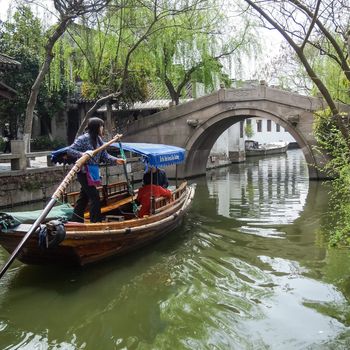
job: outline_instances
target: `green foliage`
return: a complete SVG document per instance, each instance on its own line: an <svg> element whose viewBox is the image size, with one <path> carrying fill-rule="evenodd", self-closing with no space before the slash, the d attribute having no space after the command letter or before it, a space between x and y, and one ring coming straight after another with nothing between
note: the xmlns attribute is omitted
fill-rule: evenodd
<svg viewBox="0 0 350 350"><path fill-rule="evenodd" d="M127 63L128 54L142 34L142 29L147 30L149 11L144 7L130 1L130 8L126 7L122 12L119 8L109 9L105 17L97 17L93 26L88 20L84 18L83 25L73 25L69 32L70 36L66 36L61 39L66 43L62 46L73 48L69 54L69 58L74 67L74 79L78 77L83 80L81 93L83 97L94 99L112 92L123 90L123 101L143 101L147 95L147 70L144 63L144 58L136 49Z"/></svg>
<svg viewBox="0 0 350 350"><path fill-rule="evenodd" d="M230 39L227 34L228 22L225 14L217 0L194 1L196 0L155 2L151 0L140 2L136 0L125 0L121 3L115 3L102 12L79 17L79 22L72 24L56 43L53 48L54 57L51 63L49 73L42 84L35 109L42 125L49 122L52 116L63 110L74 87L85 98L96 99L112 92L123 91L121 107L133 102L147 100L151 82L161 82L175 99L186 93L186 82L201 83L208 93L224 82L225 86L230 86L230 79L224 72L221 56L231 52L235 46L243 50L253 41L248 34L248 25L240 20L234 30L230 28L235 37ZM45 59L45 44L54 27L45 32L40 21L31 11L30 6L18 6L12 20L3 24L0 39L0 51L14 57L22 63L23 69L19 72L6 74L4 81L19 92L16 101L0 101L0 113L8 119L11 115L11 127L19 130L23 122L27 103L31 88ZM75 86L77 80L82 81L81 91Z"/></svg>
<svg viewBox="0 0 350 350"><path fill-rule="evenodd" d="M331 245L350 245L350 152L344 139L338 128L336 127L329 108L315 113L314 131L318 144L317 149L325 151L329 156L329 160L325 165L323 170L332 179L331 183L332 189L330 193L330 201L329 206L331 209L332 222L329 226L329 241Z"/></svg>
<svg viewBox="0 0 350 350"><path fill-rule="evenodd" d="M253 137L254 133L253 128L250 122L249 125L247 122L244 129L245 133L245 135L249 138Z"/></svg>
<svg viewBox="0 0 350 350"><path fill-rule="evenodd" d="M13 71L5 71L2 76L2 81L9 86L17 91L16 99L10 101L3 99L0 100L0 114L2 119L1 122L9 122L12 128L17 129L23 124L27 103L30 93L31 88L39 71L39 61L37 57L33 55L32 51L26 47L7 42L0 38L0 52L4 53L12 57L21 63L21 69Z"/></svg>
<svg viewBox="0 0 350 350"><path fill-rule="evenodd" d="M24 122L25 113L32 86L38 75L40 67L42 63L44 55L45 34L42 28L40 20L35 17L28 6L19 6L13 17L12 22L4 22L1 28L0 45L0 52L9 55L21 63L21 69L17 71L5 71L2 76L2 80L8 85L17 91L16 99L9 101L4 99L0 100L0 114L2 117L1 123L10 122L11 128L16 130L20 129ZM37 114L40 119L53 117L57 113L65 108L68 92L71 87L67 82L63 73L64 61L58 53L63 51L59 45L56 54L57 56L51 69L50 74L47 78L40 91L36 108ZM54 72L56 68L59 72Z"/></svg>
<svg viewBox="0 0 350 350"><path fill-rule="evenodd" d="M65 141L60 139L52 140L47 136L40 136L31 140L31 150L34 151L46 151L58 149L63 147L67 145Z"/></svg>
<svg viewBox="0 0 350 350"><path fill-rule="evenodd" d="M334 53L334 48L330 47L329 50L330 50L329 54L333 56L324 55L320 55L318 50L311 48L308 50L308 54L311 59L313 63L313 68L317 74L322 80L327 87L334 100L340 101L344 103L350 103L350 81L346 77L343 70L337 61L332 58L337 56L335 52ZM340 47L343 47L343 39L340 34L334 33L333 38L338 42ZM317 88L313 86L312 92L315 96L318 91Z"/></svg>
<svg viewBox="0 0 350 350"><path fill-rule="evenodd" d="M317 112L315 116L314 129L315 136L318 142L318 148L324 151L329 155L329 159L324 169L327 175L333 179L331 183L332 188L329 206L333 217L333 221L329 228L330 235L329 240L331 245L345 245L350 246L350 151L346 141L335 123L334 118L329 108L324 110ZM319 51L314 48L309 48L307 54L313 68L328 90L334 100L349 104L350 102L350 82L346 77L342 68L334 59L337 55L332 46L328 46L328 55L319 55ZM349 126L349 116L346 114L342 114L343 124L347 129ZM333 33L334 40L338 41L340 47L343 47L343 40L339 34ZM313 92L315 95L318 90L314 86Z"/></svg>
<svg viewBox="0 0 350 350"><path fill-rule="evenodd" d="M184 87L185 83L190 81L202 83L207 90L214 90L216 83L215 77L219 77L222 69L221 64L214 58L215 48L218 44L215 35L211 35L210 33L217 22L214 19L216 13L218 19L221 16L215 8L206 9L198 7L192 11L192 15L185 14L174 16L164 20L164 25L166 29L161 31L159 34L151 38L150 42L153 48L151 52L154 56L153 60L155 64L155 75L165 83L167 79L171 83L178 94L185 91L178 91L179 88Z"/></svg>
<svg viewBox="0 0 350 350"><path fill-rule="evenodd" d="M44 38L41 23L39 19L35 17L31 10L29 6L23 5L19 5L17 9L13 16L13 20L8 22L3 22L4 29L2 33L2 39L6 42L10 43L11 41L11 46L16 46L25 47L31 50L35 56L42 54L44 47Z"/></svg>
<svg viewBox="0 0 350 350"><path fill-rule="evenodd" d="M191 82L193 87L198 83L203 86L205 94L219 88L220 82L229 87L231 82L224 70L228 68L230 61L244 51L256 41L249 29L249 24L245 22L243 18L233 26L233 22L228 20L227 15L217 0L209 0L204 2L199 2L188 11L165 18L162 24L166 28L150 38L147 44L151 49L148 54L154 66L153 74L166 85L172 98L175 99L185 95L186 84ZM227 61L224 68L225 59Z"/></svg>

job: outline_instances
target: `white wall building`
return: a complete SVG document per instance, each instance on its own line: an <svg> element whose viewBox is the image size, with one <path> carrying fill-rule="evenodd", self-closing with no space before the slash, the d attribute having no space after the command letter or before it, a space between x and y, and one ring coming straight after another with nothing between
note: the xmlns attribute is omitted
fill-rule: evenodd
<svg viewBox="0 0 350 350"><path fill-rule="evenodd" d="M245 120L245 124L251 124L253 132L253 136L249 139L256 141L261 144L267 143L280 142L280 141L285 142L291 143L292 142L296 142L294 138L290 134L290 133L281 126L273 121L269 119L257 118L250 118ZM245 140L249 138L244 134Z"/></svg>
<svg viewBox="0 0 350 350"><path fill-rule="evenodd" d="M291 143L292 142L296 142L294 138L283 127L271 120L260 118L250 118L237 123L229 128L218 138L211 151L208 166L216 166L226 164L230 161L230 152L237 153L243 153L245 140L252 140L256 141L260 144L265 144L282 141ZM248 138L245 132L247 124L250 124L254 135Z"/></svg>

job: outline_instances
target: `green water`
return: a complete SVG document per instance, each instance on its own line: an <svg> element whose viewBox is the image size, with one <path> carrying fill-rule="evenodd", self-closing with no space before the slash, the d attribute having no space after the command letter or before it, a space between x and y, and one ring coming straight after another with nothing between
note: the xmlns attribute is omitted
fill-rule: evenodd
<svg viewBox="0 0 350 350"><path fill-rule="evenodd" d="M272 349L350 349L350 306L350 259L348 250L328 249L326 243L327 231L322 227L328 222L327 205L329 187L317 182L308 182L306 165L300 150L288 151L286 156L250 160L246 163L208 172L207 176L195 180L197 187L193 206L182 227L158 243L126 257L83 269L57 269L14 264L0 282L0 349ZM0 249L0 264L4 263L9 255Z"/></svg>

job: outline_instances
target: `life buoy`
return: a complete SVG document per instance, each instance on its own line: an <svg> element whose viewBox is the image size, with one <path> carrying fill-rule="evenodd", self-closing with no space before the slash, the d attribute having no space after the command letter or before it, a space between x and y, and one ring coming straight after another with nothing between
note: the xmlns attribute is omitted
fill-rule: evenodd
<svg viewBox="0 0 350 350"><path fill-rule="evenodd" d="M53 220L44 225L41 226L39 232L39 246L44 249L49 249L57 247L64 239L66 235L64 225L61 221L57 220Z"/></svg>

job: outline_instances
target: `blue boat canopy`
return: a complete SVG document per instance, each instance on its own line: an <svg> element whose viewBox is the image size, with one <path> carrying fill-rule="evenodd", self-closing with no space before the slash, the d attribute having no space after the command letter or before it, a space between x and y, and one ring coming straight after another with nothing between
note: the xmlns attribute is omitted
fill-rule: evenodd
<svg viewBox="0 0 350 350"><path fill-rule="evenodd" d="M183 162L185 158L185 149L176 146L160 144L142 143L122 143L123 150L132 152L142 156L144 162L149 166L162 167L168 166L174 164L179 164ZM55 151L51 155L51 159L53 163L73 164L77 159L67 154L68 146ZM114 147L119 149L119 143L114 143L109 147Z"/></svg>
<svg viewBox="0 0 350 350"><path fill-rule="evenodd" d="M185 158L185 149L176 146L160 144L144 143L122 143L123 150L130 151L137 154L141 155L146 163L151 166L160 167L168 166L174 164L179 164L183 162ZM110 146L119 148L119 143L115 143Z"/></svg>
<svg viewBox="0 0 350 350"><path fill-rule="evenodd" d="M77 158L70 156L67 152L68 148L69 150L69 145L68 147L65 147L52 152L51 155L51 162L55 164L57 163L62 164L73 164L76 162Z"/></svg>

